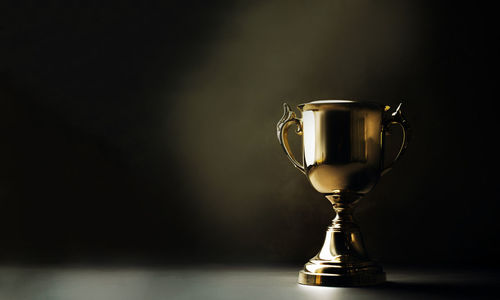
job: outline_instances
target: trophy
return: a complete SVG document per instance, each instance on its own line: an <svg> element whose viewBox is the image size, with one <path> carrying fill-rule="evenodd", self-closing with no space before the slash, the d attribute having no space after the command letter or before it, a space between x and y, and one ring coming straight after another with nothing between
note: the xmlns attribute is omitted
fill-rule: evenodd
<svg viewBox="0 0 500 300"><path fill-rule="evenodd" d="M336 215L326 233L325 241L319 253L310 260L299 273L298 283L306 285L327 286L354 286L373 285L385 282L385 274L381 266L370 260L365 250L360 230L353 220L352 214L355 204L374 187L380 176L386 173L405 151L408 144L410 128L401 110L401 103L392 114L387 113L391 107L372 102L363 102L347 100L321 100L298 105L303 117L298 119L288 104L284 103L284 114L277 126L278 139L291 163L305 175L316 190L324 195L332 204ZM384 167L384 147L386 134L392 125L399 125L402 129L402 142L396 157L389 165ZM302 136L303 154L301 163L293 155L288 142L288 129L293 125L297 126L296 133Z"/></svg>

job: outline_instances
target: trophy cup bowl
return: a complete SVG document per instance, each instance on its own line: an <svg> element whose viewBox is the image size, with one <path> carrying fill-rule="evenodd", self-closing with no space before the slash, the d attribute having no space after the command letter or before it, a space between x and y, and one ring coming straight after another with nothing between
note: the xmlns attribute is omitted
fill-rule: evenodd
<svg viewBox="0 0 500 300"><path fill-rule="evenodd" d="M356 203L374 187L380 177L387 172L405 151L408 145L410 128L401 110L401 103L392 114L387 113L391 107L372 102L363 102L348 100L321 100L298 105L303 117L298 119L288 104L284 103L284 114L277 126L278 139L288 157L294 166L305 174L312 186L332 203L336 216L327 230L324 243L318 254L309 261L299 273L298 283L307 285L330 286L354 286L373 285L385 282L385 274L381 266L370 260L366 252L359 227L353 221L352 212ZM384 146L386 133L392 125L399 125L402 129L402 142L394 161L384 168ZM288 129L293 125L297 126L296 133L302 136L302 164L294 157L288 142Z"/></svg>

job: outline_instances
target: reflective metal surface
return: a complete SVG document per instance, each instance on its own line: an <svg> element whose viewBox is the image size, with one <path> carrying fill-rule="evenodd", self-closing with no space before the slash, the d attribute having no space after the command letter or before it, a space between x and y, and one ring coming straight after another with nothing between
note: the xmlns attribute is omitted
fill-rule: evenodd
<svg viewBox="0 0 500 300"><path fill-rule="evenodd" d="M299 283L310 285L345 286L368 285L385 282L385 274L380 266L370 260L365 251L359 227L353 222L352 215L353 207L360 198L374 187L381 175L390 170L393 164L407 148L409 137L409 126L401 111L401 104L390 116L383 116L390 107L370 102L360 102L348 100L324 100L306 103L298 106L302 113L302 118L298 119L295 114L285 102L284 107L284 114L277 126L278 139L293 165L306 175L314 188L325 196L332 204L337 215L327 231L324 245L318 254L308 262L299 274ZM403 140L396 158L385 169L383 159L385 132L393 125L399 125L403 131ZM297 132L303 136L302 164L295 158L288 143L288 130L293 124L297 125Z"/></svg>

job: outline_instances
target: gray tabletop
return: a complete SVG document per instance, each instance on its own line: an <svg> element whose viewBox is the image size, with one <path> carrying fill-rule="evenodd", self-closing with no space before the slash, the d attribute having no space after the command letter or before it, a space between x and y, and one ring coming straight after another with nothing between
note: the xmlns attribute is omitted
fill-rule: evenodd
<svg viewBox="0 0 500 300"><path fill-rule="evenodd" d="M296 284L297 270L288 268L274 268L222 267L206 266L199 269L191 268L83 267L28 267L2 266L0 270L0 299L105 299L109 300L144 299L295 299L422 299L455 299L459 298L470 299L500 299L499 295L494 293L500 285L499 274L479 271L415 270L386 268L388 283L382 286L367 288L332 288L303 286Z"/></svg>

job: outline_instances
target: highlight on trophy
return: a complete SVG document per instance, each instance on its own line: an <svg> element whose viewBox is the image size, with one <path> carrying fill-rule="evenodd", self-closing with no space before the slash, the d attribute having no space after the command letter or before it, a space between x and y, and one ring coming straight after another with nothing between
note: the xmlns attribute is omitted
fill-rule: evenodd
<svg viewBox="0 0 500 300"><path fill-rule="evenodd" d="M298 118L288 105L284 102L284 114L277 125L277 137L291 163L307 177L312 186L332 203L336 216L327 230L324 243L318 254L309 260L299 274L298 283L308 285L331 286L352 286L373 285L385 282L386 276L381 266L370 259L366 252L360 230L353 220L352 214L355 204L375 186L381 176L385 174L407 149L409 138L410 128L401 108L401 104L390 114L390 107L373 102L364 102L349 100L321 100L298 105L302 117ZM402 141L398 152L393 161L386 165L384 159L386 133L394 124L402 128ZM290 127L296 127L296 133L302 136L302 156L300 160L293 154L288 141L288 134Z"/></svg>

